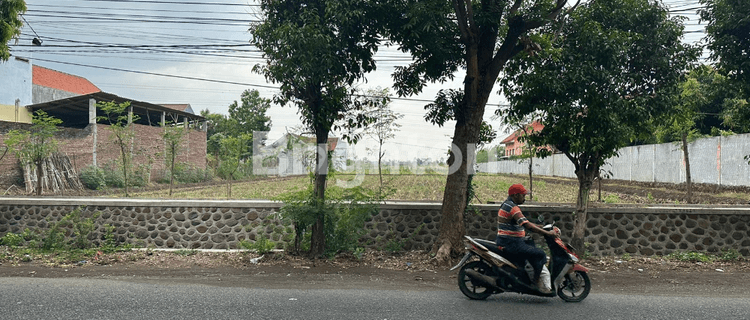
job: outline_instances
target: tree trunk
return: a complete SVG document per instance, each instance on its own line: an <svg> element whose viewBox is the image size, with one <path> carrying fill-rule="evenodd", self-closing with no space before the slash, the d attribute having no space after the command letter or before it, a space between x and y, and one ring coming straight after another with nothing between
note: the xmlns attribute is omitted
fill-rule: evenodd
<svg viewBox="0 0 750 320"><path fill-rule="evenodd" d="M574 213L575 222L572 236L571 245L575 248L576 252L579 256L583 256L586 250L585 243L585 234L587 218L587 213L589 198L589 193L593 184L593 179L596 175L598 168L594 170L590 169L578 169L576 172L579 184L579 188L576 205L576 210Z"/></svg>
<svg viewBox="0 0 750 320"><path fill-rule="evenodd" d="M682 142L683 146L682 146L685 164L686 174L687 196L687 202L688 204L692 203L692 191L691 172L690 168L689 155L687 139L687 133L683 131L682 136Z"/></svg>
<svg viewBox="0 0 750 320"><path fill-rule="evenodd" d="M42 170L43 165L43 160L39 160L41 161L36 161L37 175L37 188L36 193L38 196L42 194L42 180L44 176L44 174Z"/></svg>
<svg viewBox="0 0 750 320"><path fill-rule="evenodd" d="M169 196L171 197L173 193L174 170L175 166L175 151L173 147L172 149L171 162L170 177L170 181Z"/></svg>
<svg viewBox="0 0 750 320"><path fill-rule="evenodd" d="M465 234L464 215L467 204L468 170L474 155L468 156L473 149L469 150L470 141L476 141L478 134L478 129L472 130L470 124L456 123L452 148L453 156L453 161L450 166L444 193L441 211L440 226L438 237L434 245L437 250L433 249L436 253L436 259L441 263L447 263L453 254L460 250L462 238ZM481 124L481 115L477 122L475 118L476 128ZM476 111L480 110L483 115L483 107L475 109Z"/></svg>
<svg viewBox="0 0 750 320"><path fill-rule="evenodd" d="M379 157L378 158L378 169L380 184L380 190L382 191L383 184L382 171L382 158L384 155L382 152L382 141L380 141L378 153Z"/></svg>
<svg viewBox="0 0 750 320"><path fill-rule="evenodd" d="M529 200L533 202L533 155L530 151L529 164Z"/></svg>
<svg viewBox="0 0 750 320"><path fill-rule="evenodd" d="M597 173L597 177L596 177L598 185L598 202L602 202L602 192L601 194L602 188L602 184L601 171L598 171Z"/></svg>
<svg viewBox="0 0 750 320"><path fill-rule="evenodd" d="M451 148L454 161L450 165L442 203L439 235L433 246L438 263L447 264L453 254L458 254L461 247L462 238L465 234L464 215L467 204L467 199L466 195L469 170L469 166L473 166L473 162L476 143L479 139L480 128L483 120L485 107L493 86L498 74L487 74L488 60L480 59L480 55L485 58L491 58L494 47L494 40L491 45L480 48L477 42L467 44L467 69L464 81L464 94L459 111L455 113L456 123ZM472 146L470 151L468 145Z"/></svg>
<svg viewBox="0 0 750 320"><path fill-rule="evenodd" d="M316 130L316 139L317 143L316 152L316 159L314 193L319 205L324 205L326 184L328 165L328 157L327 146L328 134L327 130ZM317 218L312 227L310 254L312 256L319 256L323 254L325 250L325 238L324 221L325 217L322 213Z"/></svg>

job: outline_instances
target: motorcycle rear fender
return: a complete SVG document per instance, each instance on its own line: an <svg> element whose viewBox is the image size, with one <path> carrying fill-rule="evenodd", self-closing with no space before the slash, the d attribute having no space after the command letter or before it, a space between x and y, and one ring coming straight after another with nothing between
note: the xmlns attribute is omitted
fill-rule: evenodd
<svg viewBox="0 0 750 320"><path fill-rule="evenodd" d="M475 254L470 251L462 258L462 259L458 264L450 269L450 271L452 271L461 267Z"/></svg>

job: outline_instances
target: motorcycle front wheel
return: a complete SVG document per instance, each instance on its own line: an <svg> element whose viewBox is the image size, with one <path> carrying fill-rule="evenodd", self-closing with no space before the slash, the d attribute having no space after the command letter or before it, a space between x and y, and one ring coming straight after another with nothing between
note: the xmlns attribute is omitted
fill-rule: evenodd
<svg viewBox="0 0 750 320"><path fill-rule="evenodd" d="M576 271L572 274L566 274L563 282L561 286L557 291L558 296L563 300L567 302L579 302L585 299L589 294L591 287L591 282L586 272Z"/></svg>
<svg viewBox="0 0 750 320"><path fill-rule="evenodd" d="M479 281L473 279L466 274L466 270L473 270L483 275L493 276L491 267L482 261L474 261L466 264L459 270L458 277L458 285L461 292L469 298L475 300L483 300L485 299L494 293L494 289L487 287Z"/></svg>

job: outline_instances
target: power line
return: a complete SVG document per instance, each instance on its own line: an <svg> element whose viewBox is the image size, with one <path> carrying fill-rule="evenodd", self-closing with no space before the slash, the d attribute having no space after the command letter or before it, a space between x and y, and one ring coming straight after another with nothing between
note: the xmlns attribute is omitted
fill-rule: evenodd
<svg viewBox="0 0 750 320"><path fill-rule="evenodd" d="M28 7L40 7L63 8L77 9L92 10L106 10L129 11L136 11L141 12L144 10L140 8L124 7L101 7L79 6L55 5L37 4L33 4ZM162 9L158 9L150 8L149 11L157 12L180 13L212 14L251 14L247 12L233 11L216 11L194 10L184 10ZM32 11L38 11L30 8L27 12Z"/></svg>
<svg viewBox="0 0 750 320"><path fill-rule="evenodd" d="M205 5L228 6L244 6L242 7L251 6L261 6L257 4L243 4L233 3L211 2L197 2L175 1L170 1L148 0L82 0L80 1L97 2L104 2L127 3L142 3L165 4L169 4L192 5Z"/></svg>
<svg viewBox="0 0 750 320"><path fill-rule="evenodd" d="M174 75L151 72L108 67L90 65L68 62L59 61L47 59L25 57L23 58L29 59L54 63L64 64L92 68L115 71L132 73L150 75L174 78L208 82L226 84L238 85L279 90L279 87L275 86L255 84L246 83L231 81L193 77ZM413 101L426 102L433 102L432 100L411 98L395 97L387 97L393 100ZM355 94L354 96L366 97L366 95L359 95Z"/></svg>
<svg viewBox="0 0 750 320"><path fill-rule="evenodd" d="M279 89L279 87L264 85L253 84L231 81L210 79L175 75L151 72L132 70L117 68L98 66L89 65L69 62L65 62L47 59L33 58L35 60L43 61L47 62L64 64L92 68L124 72L141 74L158 76L174 78L209 82L227 84L249 86L274 89ZM28 57L24 57L28 59L32 59L32 58Z"/></svg>

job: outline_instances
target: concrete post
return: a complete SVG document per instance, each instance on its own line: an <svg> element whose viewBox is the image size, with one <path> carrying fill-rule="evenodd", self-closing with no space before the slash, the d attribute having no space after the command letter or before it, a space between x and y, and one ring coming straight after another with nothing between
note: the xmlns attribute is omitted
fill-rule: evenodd
<svg viewBox="0 0 750 320"><path fill-rule="evenodd" d="M97 168L97 149L98 137L97 133L96 114L96 99L89 99L89 123L92 127L93 144L92 149L92 156L93 158L92 165Z"/></svg>

